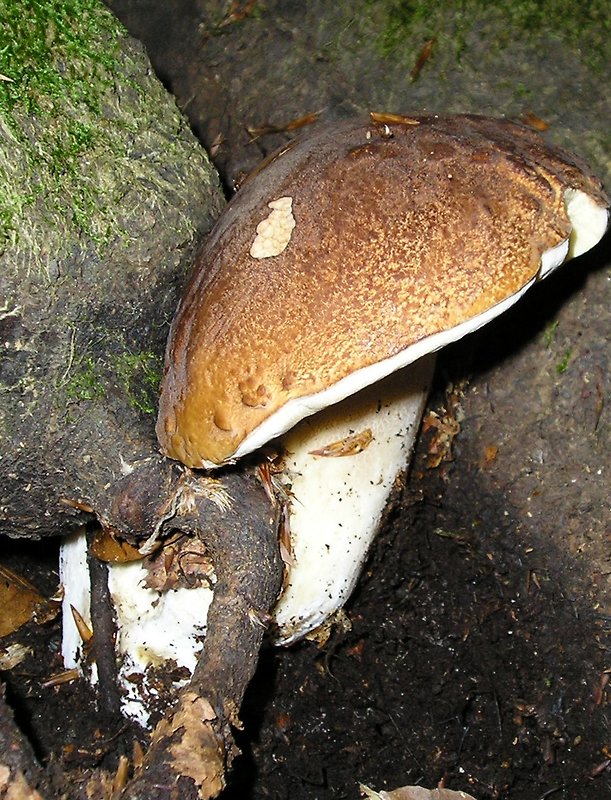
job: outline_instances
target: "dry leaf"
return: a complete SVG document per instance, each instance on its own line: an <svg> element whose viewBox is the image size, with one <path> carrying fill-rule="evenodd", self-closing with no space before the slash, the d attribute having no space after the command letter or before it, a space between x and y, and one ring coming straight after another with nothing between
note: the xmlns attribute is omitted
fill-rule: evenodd
<svg viewBox="0 0 611 800"><path fill-rule="evenodd" d="M35 789L31 788L22 772L17 769L12 769L8 766L4 764L0 764L0 796L6 800L42 800L41 796Z"/></svg>
<svg viewBox="0 0 611 800"><path fill-rule="evenodd" d="M124 563L139 560L143 558L137 548L124 541L118 540L110 529L101 529L95 533L91 548L92 552L100 561L115 563Z"/></svg>
<svg viewBox="0 0 611 800"><path fill-rule="evenodd" d="M321 448L309 451L309 454L319 457L339 457L352 456L358 454L366 449L373 440L373 435L370 428L363 429L363 431L349 435L340 440L326 445Z"/></svg>
<svg viewBox="0 0 611 800"><path fill-rule="evenodd" d="M167 542L156 554L145 561L145 566L147 573L145 585L149 588L162 592L178 588L195 588L201 586L211 587L215 579L213 566L210 555L201 539L190 536L178 536Z"/></svg>
<svg viewBox="0 0 611 800"><path fill-rule="evenodd" d="M52 675L40 685L43 688L48 688L67 684L80 679L81 674L77 668L71 668Z"/></svg>
<svg viewBox="0 0 611 800"><path fill-rule="evenodd" d="M0 649L0 670L7 671L20 664L33 651L29 648L18 643L14 643L4 648Z"/></svg>
<svg viewBox="0 0 611 800"><path fill-rule="evenodd" d="M319 118L322 112L318 111L309 113L303 116L295 118L284 124L278 125L267 124L260 126L247 126L246 130L254 140L263 136L276 133L282 133L294 131L313 123Z"/></svg>
<svg viewBox="0 0 611 800"><path fill-rule="evenodd" d="M430 790L420 786L408 786L396 789L390 792L382 791L379 793L360 783L360 788L364 796L372 800L476 800L473 796L461 791L456 791L440 788Z"/></svg>
<svg viewBox="0 0 611 800"><path fill-rule="evenodd" d="M167 742L172 756L172 770L179 775L190 777L199 788L199 797L215 797L221 792L225 785L224 749L222 737L215 729L218 725L216 714L209 701L190 690L182 696L178 711L169 720L163 719L157 726L153 734L153 744L160 742Z"/></svg>
<svg viewBox="0 0 611 800"><path fill-rule="evenodd" d="M392 113L378 112L370 112L370 119L375 124L395 124L412 125L416 126L421 124L420 120L402 115Z"/></svg>
<svg viewBox="0 0 611 800"><path fill-rule="evenodd" d="M488 444L484 449L484 464L486 465L490 464L495 461L498 455L499 451L499 446L495 444Z"/></svg>
<svg viewBox="0 0 611 800"><path fill-rule="evenodd" d="M424 65L428 60L432 54L433 48L436 42L436 38L435 37L428 40L421 49L415 64L410 74L410 79L413 83L417 79Z"/></svg>
<svg viewBox="0 0 611 800"><path fill-rule="evenodd" d="M531 111L524 111L519 118L520 122L532 128L541 132L548 130L550 126L548 122L539 117Z"/></svg>
<svg viewBox="0 0 611 800"><path fill-rule="evenodd" d="M23 578L5 567L0 566L0 637L6 636L15 631L33 618L38 609L45 605L45 599L36 589L33 585Z"/></svg>

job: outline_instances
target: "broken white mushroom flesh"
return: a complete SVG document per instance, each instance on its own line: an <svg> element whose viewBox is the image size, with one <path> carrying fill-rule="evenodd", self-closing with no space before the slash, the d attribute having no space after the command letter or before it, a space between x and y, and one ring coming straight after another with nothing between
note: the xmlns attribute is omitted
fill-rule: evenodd
<svg viewBox="0 0 611 800"><path fill-rule="evenodd" d="M406 468L430 378L425 356L483 325L514 304L535 283L568 259L589 250L602 238L608 223L608 198L581 160L545 143L535 132L509 122L474 116L373 117L332 124L286 146L245 182L207 239L172 326L168 344L157 431L163 453L193 469L210 469L230 463L278 438L286 456L282 480L290 489L291 554L283 593L277 604L275 634L280 643L290 643L310 632L345 602L357 579L397 475ZM118 638L118 658L131 666L137 652L152 660L137 662L137 670L168 657L155 627L149 639L135 643L126 630ZM186 636L184 664L193 664L206 614ZM126 581L127 600L118 593L112 597L118 608L131 604L138 576ZM164 606L145 592L133 620L143 618L149 605ZM190 597L184 600L185 611L194 607Z"/></svg>
<svg viewBox="0 0 611 800"><path fill-rule="evenodd" d="M177 689L184 685L194 668L205 637L207 612L213 596L213 590L205 586L157 591L146 586L147 570L141 561L108 564L108 585L117 632L115 643L118 685L122 713L145 728L149 727L151 712L159 703L158 669L160 675L182 674L183 678L172 681L166 689ZM87 534L78 532L67 538L60 550L60 579L64 588L62 607L62 654L66 668L77 668L88 676L93 684L97 683L96 663L89 664L72 612L73 607L95 635L95 621L91 612L90 575L87 560Z"/></svg>

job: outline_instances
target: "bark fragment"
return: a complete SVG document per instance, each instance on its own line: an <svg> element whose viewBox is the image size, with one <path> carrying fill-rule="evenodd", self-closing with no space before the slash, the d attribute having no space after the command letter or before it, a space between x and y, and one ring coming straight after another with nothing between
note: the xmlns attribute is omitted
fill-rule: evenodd
<svg viewBox="0 0 611 800"><path fill-rule="evenodd" d="M42 800L42 796L37 790L43 780L44 774L34 755L30 745L16 725L12 713L5 700L5 689L4 684L0 683L0 799L5 800Z"/></svg>
<svg viewBox="0 0 611 800"><path fill-rule="evenodd" d="M269 615L281 586L283 569L278 547L276 514L263 488L252 472L228 471L221 481L232 499L231 508L220 508L203 494L195 495L194 506L189 513L174 518L172 524L182 530L203 536L213 555L217 580L213 601L208 614L208 625L204 647L189 685L181 695L176 705L156 727L142 768L125 790L124 798L132 800L153 796L160 798L215 798L225 785L226 772L237 752L230 729L240 725L238 715L243 695L255 669L258 653Z"/></svg>

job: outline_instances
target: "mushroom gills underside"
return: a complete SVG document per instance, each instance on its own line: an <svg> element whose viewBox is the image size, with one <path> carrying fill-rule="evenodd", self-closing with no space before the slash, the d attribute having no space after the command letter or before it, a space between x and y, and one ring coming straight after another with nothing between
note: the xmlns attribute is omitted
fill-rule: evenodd
<svg viewBox="0 0 611 800"><path fill-rule="evenodd" d="M291 549L284 588L274 612L272 634L277 644L289 645L314 631L345 603L353 589L383 517L387 502L402 473L407 469L433 373L434 357L430 356L303 422L279 441L286 467L279 477L290 497L290 527ZM172 680L178 673L183 678L193 670L205 636L207 611L214 591L207 587L172 589L162 592L145 587L147 572L144 562L108 563L108 583L117 629L115 646L122 713L149 728L152 711L159 712L160 680L171 694L185 681ZM64 587L62 651L66 668L78 667L94 684L97 679L95 664L90 664L71 612L72 605L95 633L95 613L91 609L86 537L84 533L72 536L61 546L60 575Z"/></svg>

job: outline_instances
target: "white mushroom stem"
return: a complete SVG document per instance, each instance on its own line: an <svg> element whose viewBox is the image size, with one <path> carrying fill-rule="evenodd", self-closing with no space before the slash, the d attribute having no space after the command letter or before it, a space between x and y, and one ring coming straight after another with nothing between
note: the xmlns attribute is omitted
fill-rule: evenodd
<svg viewBox="0 0 611 800"><path fill-rule="evenodd" d="M383 380L301 422L281 439L287 453L284 479L293 494L290 517L293 563L288 568L287 584L275 609L278 644L289 644L316 628L345 603L353 589L378 528L390 494L397 479L407 468L417 434L433 371L434 357L428 356L410 367ZM329 445L343 440L356 441L366 431L371 431L371 439L362 451L349 455L335 455ZM317 453L331 451L329 455L312 454Z"/></svg>
<svg viewBox="0 0 611 800"><path fill-rule="evenodd" d="M322 624L346 602L357 581L395 482L408 466L433 372L434 360L431 356L302 422L279 442L286 453L286 468L281 478L292 494L290 520L293 563L288 566L287 584L275 610L276 642L284 645L298 640ZM206 588L172 590L162 593L145 588L146 571L141 561L122 564L109 564L109 587L117 622L116 648L123 712L146 728L155 698L155 685L147 676L149 669L170 661L167 668L178 666L192 671L205 634L206 617L213 590ZM63 614L63 654L66 667L84 667L81 641L69 607L74 606L95 633L95 620L91 618L85 534L68 539L61 548L60 575L65 590ZM347 436L352 455L312 455L312 451L336 451ZM95 682L95 670L86 670Z"/></svg>
<svg viewBox="0 0 611 800"><path fill-rule="evenodd" d="M66 669L82 668L83 642L71 609L73 608L92 631L90 577L87 560L87 542L85 528L63 539L60 550L59 569L60 581L63 587L62 614L62 655ZM94 664L92 679L96 679Z"/></svg>

